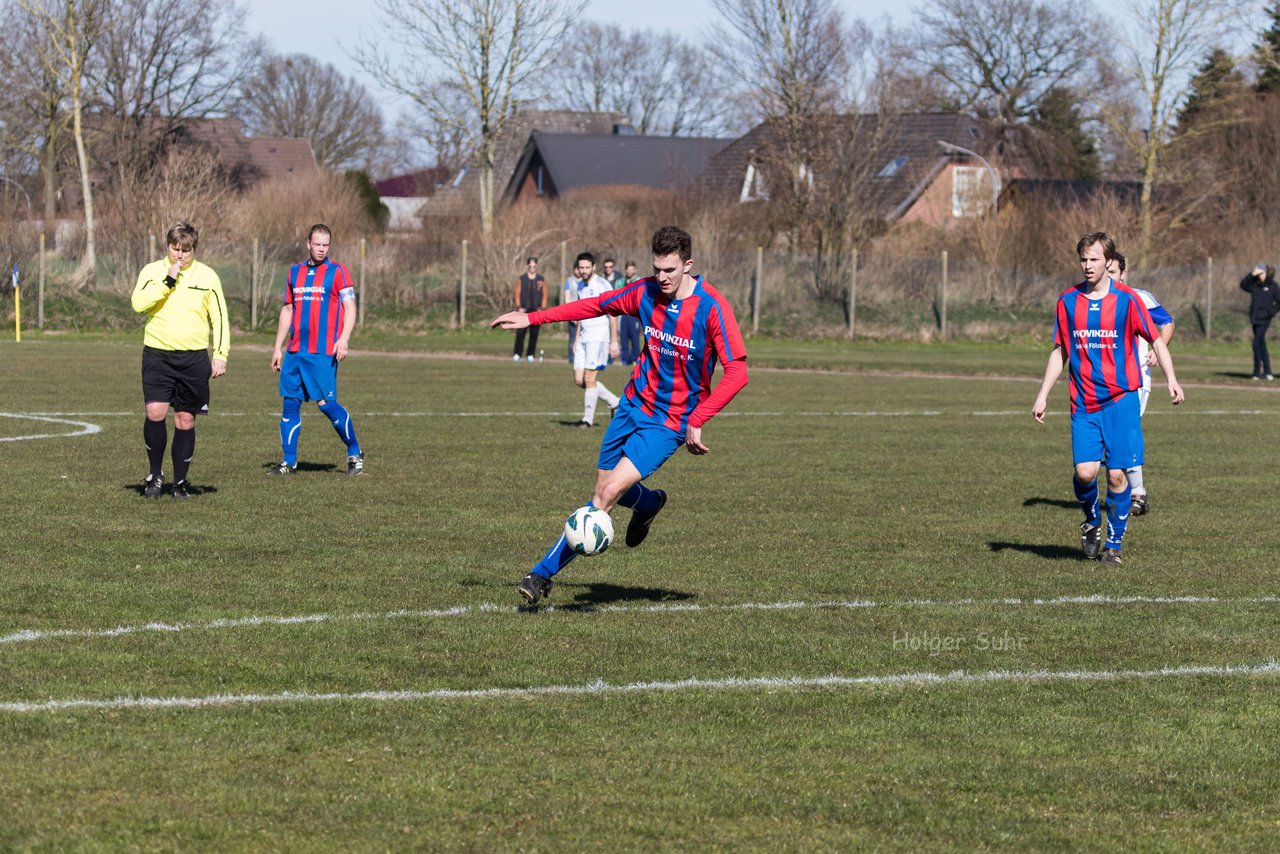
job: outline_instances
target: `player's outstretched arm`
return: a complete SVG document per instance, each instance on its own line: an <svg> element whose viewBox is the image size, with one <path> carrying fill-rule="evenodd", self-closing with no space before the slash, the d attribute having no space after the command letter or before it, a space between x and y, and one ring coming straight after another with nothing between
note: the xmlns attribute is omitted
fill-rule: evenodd
<svg viewBox="0 0 1280 854"><path fill-rule="evenodd" d="M1048 395L1060 376L1065 364L1065 358L1063 348L1059 345L1055 345L1049 355L1041 387L1033 405L1032 414L1037 423L1044 423L1044 419L1047 408Z"/></svg>
<svg viewBox="0 0 1280 854"><path fill-rule="evenodd" d="M518 310L505 313L492 320L489 324L490 328L501 328L507 330L518 330L527 328L531 325L529 321L529 314Z"/></svg>

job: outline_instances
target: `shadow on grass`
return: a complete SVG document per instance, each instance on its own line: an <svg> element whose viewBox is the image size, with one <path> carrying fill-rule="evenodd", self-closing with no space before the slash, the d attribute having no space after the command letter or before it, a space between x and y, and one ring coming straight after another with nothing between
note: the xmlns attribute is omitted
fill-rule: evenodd
<svg viewBox="0 0 1280 854"><path fill-rule="evenodd" d="M212 494L217 492L218 488L214 486L198 486L194 484L188 483L188 492L192 497L196 497L206 494ZM143 496L143 485L140 483L128 483L122 485L122 489L132 492L141 497ZM170 491L172 484L171 482L166 482L164 488L163 494L160 498L171 499Z"/></svg>
<svg viewBox="0 0 1280 854"><path fill-rule="evenodd" d="M625 603L648 602L677 602L695 598L695 594L660 588L629 586L606 583L572 584L557 582L554 588L555 597L546 602L557 610L589 612L601 606ZM541 609L539 605L519 607L520 611L535 612ZM562 601L561 597L572 592L573 601Z"/></svg>
<svg viewBox="0 0 1280 854"><path fill-rule="evenodd" d="M1214 376L1226 378L1248 380L1253 379L1253 374L1244 371L1232 372L1225 371L1215 373Z"/></svg>
<svg viewBox="0 0 1280 854"><path fill-rule="evenodd" d="M1079 548L1060 545L1047 545L992 541L987 544L991 551L996 553L1008 550L1030 553L1046 559L1055 560L1063 560L1068 559L1081 560L1085 559Z"/></svg>
<svg viewBox="0 0 1280 854"><path fill-rule="evenodd" d="M589 432L596 426L594 424L583 428L582 423L583 423L580 418L579 420L568 421L564 420L557 420L552 422L562 427L571 428L577 428Z"/></svg>
<svg viewBox="0 0 1280 854"><path fill-rule="evenodd" d="M1070 509L1079 509L1080 505L1078 501L1065 499L1054 499L1042 497L1034 497L1024 500L1023 507L1030 507L1044 505Z"/></svg>
<svg viewBox="0 0 1280 854"><path fill-rule="evenodd" d="M339 467L333 463L318 463L299 461L296 466L296 471L300 473L315 472L333 472ZM264 471L274 469L279 463L276 462L272 463L264 463L262 467Z"/></svg>

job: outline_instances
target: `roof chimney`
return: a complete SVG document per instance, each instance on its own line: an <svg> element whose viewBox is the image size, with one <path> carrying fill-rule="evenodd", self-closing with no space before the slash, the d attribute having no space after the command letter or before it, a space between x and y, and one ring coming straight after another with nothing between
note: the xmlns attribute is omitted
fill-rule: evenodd
<svg viewBox="0 0 1280 854"><path fill-rule="evenodd" d="M613 125L612 134L618 136L635 136L635 127L628 122L624 123L618 123Z"/></svg>

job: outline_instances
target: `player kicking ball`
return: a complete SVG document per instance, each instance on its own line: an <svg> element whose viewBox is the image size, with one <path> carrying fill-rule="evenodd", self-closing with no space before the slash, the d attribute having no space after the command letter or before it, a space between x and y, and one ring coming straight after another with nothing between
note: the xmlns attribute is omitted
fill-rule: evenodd
<svg viewBox="0 0 1280 854"><path fill-rule="evenodd" d="M512 331L551 322L583 320L607 315L637 317L643 326L644 346L618 408L603 437L598 459L596 483L590 505L607 513L617 504L633 510L625 537L627 547L637 547L646 539L652 522L667 502L666 492L649 488L640 483L663 465L682 444L694 455L705 455L711 450L702 442L702 427L748 383L745 346L729 302L701 276L692 275L692 238L682 229L669 225L656 231L652 239L653 275L616 290L542 311L505 313L489 325ZM519 584L519 592L531 606L551 594L552 578L577 555L562 535ZM723 376L713 389L710 379L717 363L723 367Z"/></svg>
<svg viewBox="0 0 1280 854"><path fill-rule="evenodd" d="M1038 423L1044 423L1048 395L1065 367L1069 368L1074 489L1085 516L1080 528L1082 551L1089 560L1100 556L1101 526L1097 478L1101 464L1106 463L1108 491L1106 540L1100 557L1103 564L1120 566L1122 543L1133 504L1126 469L1142 465L1144 452L1138 392L1143 384L1136 343L1139 338L1148 341L1167 380L1168 389L1175 406L1184 400L1184 393L1176 379L1171 355L1141 297L1107 273L1107 264L1117 256L1114 241L1103 232L1092 232L1081 238L1076 249L1085 280L1060 294L1056 308L1054 343L1031 414Z"/></svg>

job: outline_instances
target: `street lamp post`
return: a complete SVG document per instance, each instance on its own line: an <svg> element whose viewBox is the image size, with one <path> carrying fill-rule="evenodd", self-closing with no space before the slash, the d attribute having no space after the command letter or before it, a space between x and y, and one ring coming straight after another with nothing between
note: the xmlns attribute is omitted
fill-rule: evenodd
<svg viewBox="0 0 1280 854"><path fill-rule="evenodd" d="M990 175L992 187L991 209L993 213L997 212L998 202L998 196L1001 188L1001 184L998 174L991 164L977 152L943 140L936 141L948 154L962 154L970 156L981 162Z"/></svg>

